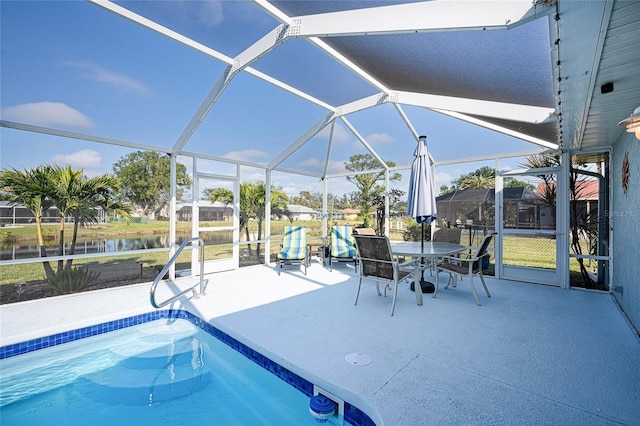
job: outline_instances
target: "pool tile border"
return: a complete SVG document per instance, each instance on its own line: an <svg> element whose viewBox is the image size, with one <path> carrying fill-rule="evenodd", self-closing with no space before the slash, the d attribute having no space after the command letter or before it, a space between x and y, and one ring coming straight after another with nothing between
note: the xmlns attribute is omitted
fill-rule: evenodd
<svg viewBox="0 0 640 426"><path fill-rule="evenodd" d="M313 384L305 379L254 350L200 318L187 311L181 310L158 310L152 312L69 331L10 345L0 347L0 359L3 359L93 336L98 335L160 319L183 319L189 321L209 334L218 339L309 397L313 397ZM345 401L344 414L344 421L355 426L375 426L375 424L367 414Z"/></svg>

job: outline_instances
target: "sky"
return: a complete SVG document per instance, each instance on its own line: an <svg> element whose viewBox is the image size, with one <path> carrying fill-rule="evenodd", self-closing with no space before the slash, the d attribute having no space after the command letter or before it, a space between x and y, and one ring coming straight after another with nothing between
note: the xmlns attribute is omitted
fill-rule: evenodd
<svg viewBox="0 0 640 426"><path fill-rule="evenodd" d="M3 120L171 149L225 68L222 62L144 28L93 4L77 1L4 1L0 1L1 31L0 113ZM298 139L328 111L245 73L235 77L189 140L186 151L266 164ZM232 58L278 25L273 19L248 2L228 1L119 2L120 4ZM112 172L112 165L133 149L13 129L0 128L0 167L24 169L48 162L82 168L89 177ZM355 99L377 93L335 62L319 65L326 58L305 40L295 40L271 52L253 66L317 96L329 90L328 100ZM428 135L427 144L434 158L439 161L504 152L525 151L537 148L529 143L419 108L403 107L419 133ZM385 159L402 166L410 166L416 141L391 105L384 105L347 116L350 124ZM287 169L319 172L326 160L329 131L328 127L281 164ZM350 155L367 152L355 135L341 122L334 127L328 169L329 173L342 171ZM276 172L272 182L293 196L301 191L322 192L320 179ZM438 167L435 182L436 189L455 178L483 166L495 167L493 161ZM235 169L224 162L199 161L199 172L233 176ZM340 195L357 189L344 178L331 179L329 192ZM241 179L264 180L262 170L242 166ZM501 169L517 168L522 159L501 161ZM397 188L407 190L409 175L407 170ZM191 170L191 158L184 158L185 165ZM222 183L214 179L206 185Z"/></svg>

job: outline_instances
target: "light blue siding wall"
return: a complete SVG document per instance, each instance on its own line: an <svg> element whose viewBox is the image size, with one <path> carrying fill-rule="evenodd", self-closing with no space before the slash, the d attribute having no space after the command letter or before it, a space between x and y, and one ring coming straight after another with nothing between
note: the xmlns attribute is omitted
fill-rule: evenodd
<svg viewBox="0 0 640 426"><path fill-rule="evenodd" d="M611 166L612 197L613 197L610 213L613 230L612 244L613 254L613 286L622 287L623 291L614 293L626 314L637 330L640 330L640 143L633 134L624 132L614 145ZM622 188L622 165L626 153L630 166L629 186L626 195Z"/></svg>

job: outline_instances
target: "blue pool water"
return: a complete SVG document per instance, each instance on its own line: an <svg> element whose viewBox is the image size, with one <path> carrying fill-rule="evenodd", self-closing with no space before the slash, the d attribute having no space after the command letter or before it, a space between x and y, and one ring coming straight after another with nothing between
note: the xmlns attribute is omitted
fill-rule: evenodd
<svg viewBox="0 0 640 426"><path fill-rule="evenodd" d="M93 425L131 424L140 425L191 424L240 425L316 425L308 410L313 385L207 324L203 327L199 320L192 318L164 318L99 334L92 328L87 331L93 336L51 346L46 339L42 350L38 346L44 342L31 342L31 347L18 345L1 348L0 373L0 422L3 426L36 424ZM345 424L373 424L367 416L355 407L345 404ZM67 335L52 336L52 341L68 339ZM15 350L22 354L12 356Z"/></svg>

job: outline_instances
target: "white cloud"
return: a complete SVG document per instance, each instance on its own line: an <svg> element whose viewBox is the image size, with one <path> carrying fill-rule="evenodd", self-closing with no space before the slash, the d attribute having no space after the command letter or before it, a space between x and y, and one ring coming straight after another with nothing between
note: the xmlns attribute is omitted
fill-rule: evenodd
<svg viewBox="0 0 640 426"><path fill-rule="evenodd" d="M434 191L439 194L440 188L443 185L449 186L450 185L453 178L452 177L449 173L443 172L436 172L434 183Z"/></svg>
<svg viewBox="0 0 640 426"><path fill-rule="evenodd" d="M107 69L91 63L78 61L79 62L68 62L67 65L82 69L87 71L86 77L93 80L121 89L142 94L148 94L149 90L146 85L130 77Z"/></svg>
<svg viewBox="0 0 640 426"><path fill-rule="evenodd" d="M265 178L265 173L262 171L257 171L255 172L246 174L241 181L245 181L247 180L253 182L265 182L266 176Z"/></svg>
<svg viewBox="0 0 640 426"><path fill-rule="evenodd" d="M334 127L333 140L337 143L347 143L355 137L352 132L341 125L337 125Z"/></svg>
<svg viewBox="0 0 640 426"><path fill-rule="evenodd" d="M383 144L389 144L394 142L395 140L392 136L387 133L373 133L364 138L370 145Z"/></svg>
<svg viewBox="0 0 640 426"><path fill-rule="evenodd" d="M1 114L3 119L21 122L41 126L69 126L82 129L90 129L94 127L92 120L77 110L61 102L56 102L42 101L44 102L29 103L3 108Z"/></svg>
<svg viewBox="0 0 640 426"><path fill-rule="evenodd" d="M96 151L88 149L84 149L70 154L59 154L54 156L51 160L52 163L65 166L68 165L74 168L91 169L96 169L100 167L102 159L102 157L100 153Z"/></svg>
<svg viewBox="0 0 640 426"><path fill-rule="evenodd" d="M253 162L255 163L261 160L269 158L269 154L264 151L256 149L250 149L252 150L235 151L231 151L223 155L224 158L241 161Z"/></svg>

